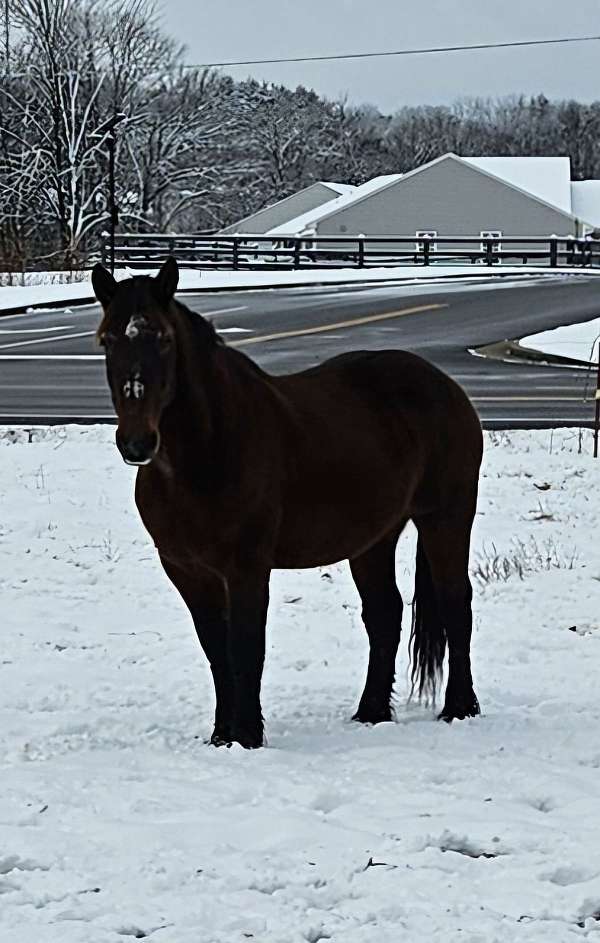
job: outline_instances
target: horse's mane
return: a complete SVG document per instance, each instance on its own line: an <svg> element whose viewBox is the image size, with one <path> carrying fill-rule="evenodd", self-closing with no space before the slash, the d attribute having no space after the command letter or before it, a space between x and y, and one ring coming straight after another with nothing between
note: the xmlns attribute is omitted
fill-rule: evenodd
<svg viewBox="0 0 600 943"><path fill-rule="evenodd" d="M203 351L219 346L224 346L224 341L210 322L174 298L172 303L177 310L179 316L184 319L197 344L199 349Z"/></svg>
<svg viewBox="0 0 600 943"><path fill-rule="evenodd" d="M202 358L216 350L226 348L228 363L247 374L269 381L271 379L261 368L257 363L240 350L228 345L224 339L217 331L212 323L174 298L173 303L177 310L178 317L182 317L194 339L196 352Z"/></svg>

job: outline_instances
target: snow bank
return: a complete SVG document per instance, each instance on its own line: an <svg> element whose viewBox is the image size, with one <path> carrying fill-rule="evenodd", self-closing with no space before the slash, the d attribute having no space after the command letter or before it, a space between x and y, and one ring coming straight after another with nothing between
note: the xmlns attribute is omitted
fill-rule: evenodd
<svg viewBox="0 0 600 943"><path fill-rule="evenodd" d="M108 427L70 428L33 432L10 430L0 435L0 570L3 616L0 687L0 938L3 943L110 943L146 936L156 943L318 943L414 943L563 943L600 934L600 820L598 814L600 763L600 632L597 615L600 598L598 466L589 456L590 440L572 432L489 434L474 541L475 601L474 672L485 716L447 727L423 706L406 707L406 634L398 666L398 722L364 730L348 721L362 685L366 650L357 597L345 566L274 574L264 691L269 749L249 753L205 746L213 709L209 676L186 611L164 575L132 506L133 473L118 458ZM407 534L398 553L398 574L406 599L410 599L414 535Z"/></svg>
<svg viewBox="0 0 600 943"><path fill-rule="evenodd" d="M598 362L598 348L600 337L600 317L583 323L563 326L552 330L542 332L522 338L520 342L523 346L543 352L596 363Z"/></svg>

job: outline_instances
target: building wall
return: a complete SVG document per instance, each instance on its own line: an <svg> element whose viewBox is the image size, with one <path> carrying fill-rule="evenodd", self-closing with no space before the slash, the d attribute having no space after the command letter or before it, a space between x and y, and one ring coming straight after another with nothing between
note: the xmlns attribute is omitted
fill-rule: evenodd
<svg viewBox="0 0 600 943"><path fill-rule="evenodd" d="M504 184L450 157L419 173L404 179L354 205L341 210L318 224L317 235L383 235L412 236L419 230L434 230L441 236L478 236L481 231L500 230L505 237L546 237L550 235L576 235L574 221L560 211L545 206Z"/></svg>
<svg viewBox="0 0 600 943"><path fill-rule="evenodd" d="M319 207L330 200L336 198L340 195L322 183L318 182L276 203L263 208L256 213L221 230L222 234L246 233L255 234L263 234L275 227L306 212Z"/></svg>

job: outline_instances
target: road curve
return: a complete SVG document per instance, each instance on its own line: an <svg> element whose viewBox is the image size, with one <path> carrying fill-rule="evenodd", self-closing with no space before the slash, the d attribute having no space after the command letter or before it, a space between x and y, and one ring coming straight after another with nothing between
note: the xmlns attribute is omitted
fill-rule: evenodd
<svg viewBox="0 0 600 943"><path fill-rule="evenodd" d="M500 428L589 425L593 417L593 380L584 372L561 368L501 363L471 356L466 349L596 317L600 314L600 282L593 277L570 276L554 278L460 283L285 289L180 296L186 305L212 319L227 341L240 346L266 369L274 373L292 371L312 365L347 349L405 348L426 357L456 378L470 394L486 427ZM105 382L102 352L95 346L94 333L100 317L97 305L69 311L59 309L0 318L0 423L50 423L70 421L112 421L113 413Z"/></svg>

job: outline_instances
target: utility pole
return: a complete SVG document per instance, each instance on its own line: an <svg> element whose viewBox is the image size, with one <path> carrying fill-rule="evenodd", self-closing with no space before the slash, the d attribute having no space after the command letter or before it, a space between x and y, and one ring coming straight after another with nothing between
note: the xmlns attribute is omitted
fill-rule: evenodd
<svg viewBox="0 0 600 943"><path fill-rule="evenodd" d="M92 137L103 137L107 134L108 158L108 201L109 223L109 254L111 274L114 273L115 261L115 232L119 217L118 209L115 196L115 166L116 132L117 125L128 117L123 113L116 113L97 128Z"/></svg>

